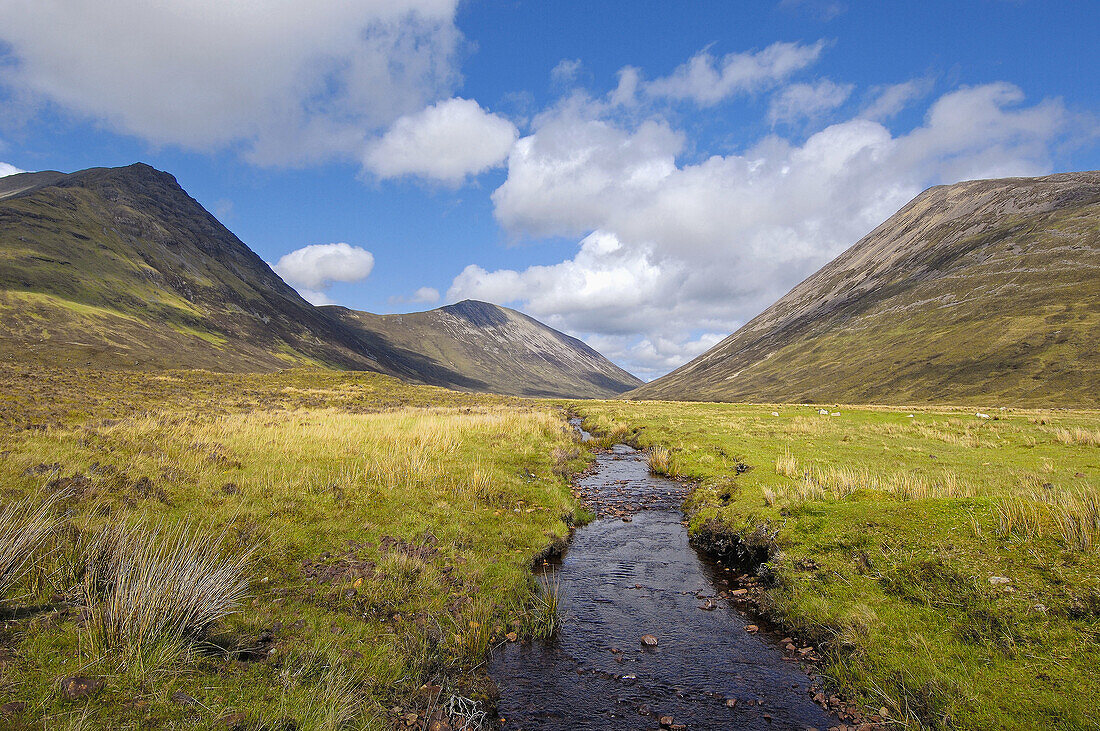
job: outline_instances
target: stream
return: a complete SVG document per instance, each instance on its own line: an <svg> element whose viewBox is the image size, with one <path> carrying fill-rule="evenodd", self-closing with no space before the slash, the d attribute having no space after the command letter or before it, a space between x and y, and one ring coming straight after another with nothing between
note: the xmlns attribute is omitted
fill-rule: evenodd
<svg viewBox="0 0 1100 731"><path fill-rule="evenodd" d="M498 711L507 730L558 729L656 729L662 717L672 717L675 729L826 729L839 723L813 702L809 694L810 678L797 662L785 661L782 649L765 634L745 631L750 621L719 593L728 590L728 571L691 547L679 507L686 492L682 484L649 474L645 453L617 444L611 452L599 453L595 468L575 483L598 519L576 530L560 563L550 566L548 579L559 587L562 627L552 640L509 643L494 651L489 672L500 692ZM640 638L648 633L658 639L657 647L644 647Z"/></svg>

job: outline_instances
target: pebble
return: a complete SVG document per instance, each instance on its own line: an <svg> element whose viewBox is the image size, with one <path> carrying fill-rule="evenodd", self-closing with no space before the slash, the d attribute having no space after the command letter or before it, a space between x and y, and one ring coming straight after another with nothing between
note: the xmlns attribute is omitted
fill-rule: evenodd
<svg viewBox="0 0 1100 731"><path fill-rule="evenodd" d="M643 646L652 647L658 646L658 639L654 635L650 634L645 634L641 636L640 641Z"/></svg>

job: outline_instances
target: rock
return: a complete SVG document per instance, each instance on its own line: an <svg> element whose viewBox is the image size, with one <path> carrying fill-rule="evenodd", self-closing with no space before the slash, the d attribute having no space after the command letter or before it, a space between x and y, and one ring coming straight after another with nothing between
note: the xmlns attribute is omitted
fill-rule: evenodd
<svg viewBox="0 0 1100 731"><path fill-rule="evenodd" d="M654 635L650 634L646 634L641 636L640 641L643 646L650 647L654 647L658 646L658 639Z"/></svg>
<svg viewBox="0 0 1100 731"><path fill-rule="evenodd" d="M663 727L671 727L674 722L674 718L671 716L661 716L659 719L659 724Z"/></svg>
<svg viewBox="0 0 1100 731"><path fill-rule="evenodd" d="M737 597L744 596L748 590L743 588L739 588L741 589L736 589L729 592L730 596Z"/></svg>
<svg viewBox="0 0 1100 731"><path fill-rule="evenodd" d="M737 704L737 699L733 698L728 698L725 702L726 707L731 708L735 708Z"/></svg>
<svg viewBox="0 0 1100 731"><path fill-rule="evenodd" d="M26 707L26 703L21 701L14 701L0 705L0 716L5 718L22 713Z"/></svg>
<svg viewBox="0 0 1100 731"><path fill-rule="evenodd" d="M191 706L198 705L198 701L196 699L181 691L176 691L171 694L170 699L176 704Z"/></svg>
<svg viewBox="0 0 1100 731"><path fill-rule="evenodd" d="M242 712L231 712L221 717L218 723L222 726L231 729L241 729L245 728L246 715Z"/></svg>
<svg viewBox="0 0 1100 731"><path fill-rule="evenodd" d="M796 651L796 646L789 642L784 646L787 651L792 653Z"/></svg>
<svg viewBox="0 0 1100 731"><path fill-rule="evenodd" d="M97 693L102 690L105 684L104 679L78 676L73 676L61 680L61 688L63 693L68 699L72 700L89 697Z"/></svg>
<svg viewBox="0 0 1100 731"><path fill-rule="evenodd" d="M749 624L744 627L746 632L753 633L757 632L759 628L754 624Z"/></svg>
<svg viewBox="0 0 1100 731"><path fill-rule="evenodd" d="M628 515L624 515L622 518L622 522L628 523L632 522L632 518Z"/></svg>

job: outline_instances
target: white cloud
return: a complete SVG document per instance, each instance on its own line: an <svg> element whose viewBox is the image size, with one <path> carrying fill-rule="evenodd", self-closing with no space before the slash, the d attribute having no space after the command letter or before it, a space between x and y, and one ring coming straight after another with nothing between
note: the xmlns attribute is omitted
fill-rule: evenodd
<svg viewBox="0 0 1100 731"><path fill-rule="evenodd" d="M675 157L683 147L683 138L664 121L646 121L629 135L608 121L585 116L583 109L568 105L559 112L539 118L537 133L519 140L512 149L508 163L508 180L492 194L496 216L506 227L523 230L538 235L578 235L599 227L592 224L609 211L633 209L639 200L648 200L658 191L664 179L675 171Z"/></svg>
<svg viewBox="0 0 1100 731"><path fill-rule="evenodd" d="M892 118L914 101L928 94L932 87L932 80L928 78L922 78L891 85L886 85L872 89L873 99L862 111L861 116L875 120L884 120Z"/></svg>
<svg viewBox="0 0 1100 731"><path fill-rule="evenodd" d="M648 376L684 362L717 336L731 332L889 216L928 185L979 177L1040 174L1050 171L1050 149L1065 133L1068 115L1057 100L1025 106L1021 90L1009 84L998 83L955 90L935 100L919 126L896 136L878 122L858 117L827 126L798 144L773 134L742 151L687 164L678 161L685 139L666 122L655 117L629 126L600 116L608 111L603 105L575 100L537 118L531 135L518 140L509 159L507 180L493 195L496 216L507 229L518 234L582 237L576 256L554 265L491 272L472 264L454 279L448 298L474 297L517 306L554 326L583 336L633 371Z"/></svg>
<svg viewBox="0 0 1100 731"><path fill-rule="evenodd" d="M437 302L440 298L440 294L437 289L430 287L419 287L414 293L411 299L412 302L428 304Z"/></svg>
<svg viewBox="0 0 1100 731"><path fill-rule="evenodd" d="M8 163L0 162L0 177L26 172Z"/></svg>
<svg viewBox="0 0 1100 731"><path fill-rule="evenodd" d="M461 37L454 24L456 0L405 0L229 2L210 0L169 3L140 0L10 0L0 4L0 40L9 45L10 63L0 66L0 81L19 94L34 94L121 131L157 143L204 149L237 146L252 161L268 164L300 164L360 154L365 133L384 127L454 88L458 80L453 59Z"/></svg>
<svg viewBox="0 0 1100 731"><path fill-rule="evenodd" d="M393 178L408 175L414 175L455 184L460 182L468 175L476 174L503 163L518 135L518 130L510 121L485 111L473 100L454 98L443 101L397 120L381 139L369 147L365 159L365 166L381 178Z"/></svg>
<svg viewBox="0 0 1100 731"><path fill-rule="evenodd" d="M334 282L356 282L366 278L371 273L374 263L374 256L364 248L342 243L308 245L282 256L272 268L277 274L294 287L307 299L306 290L315 297L326 297L322 291Z"/></svg>
<svg viewBox="0 0 1100 731"><path fill-rule="evenodd" d="M837 108L847 100L854 88L853 84L838 84L826 78L814 83L801 83L788 85L776 93L772 98L769 106L768 117L772 124L783 122L792 123L804 118L812 119Z"/></svg>
<svg viewBox="0 0 1100 731"><path fill-rule="evenodd" d="M671 75L648 82L644 88L650 96L693 101L702 106L710 106L736 94L757 91L780 83L792 74L815 62L825 48L825 42L819 41L810 45L795 43L777 42L757 52L731 53L719 59L707 51L702 51L673 71Z"/></svg>
<svg viewBox="0 0 1100 731"><path fill-rule="evenodd" d="M566 84L576 79L579 74L582 67L582 63L580 59L562 59L551 71L550 75L553 83L560 84Z"/></svg>

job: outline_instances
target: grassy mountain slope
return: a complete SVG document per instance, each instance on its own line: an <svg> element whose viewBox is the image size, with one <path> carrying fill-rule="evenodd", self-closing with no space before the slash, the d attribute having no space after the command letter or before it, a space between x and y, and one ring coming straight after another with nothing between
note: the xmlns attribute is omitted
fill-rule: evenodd
<svg viewBox="0 0 1100 731"><path fill-rule="evenodd" d="M468 300L427 312L407 314L377 315L336 307L329 308L346 324L381 334L390 342L409 349L418 348L433 360L483 383L495 385L494 391L513 395L544 396L563 395L576 398L599 397L621 392L639 385L641 381L608 361L581 341L554 330L519 312L484 302ZM438 385L460 385L443 382Z"/></svg>
<svg viewBox="0 0 1100 731"><path fill-rule="evenodd" d="M0 178L0 360L114 368L203 368L222 371L268 371L300 365L372 370L414 381L480 391L610 396L636 385L637 381L585 347L586 364L549 376L541 363L531 373L507 370L523 361L515 357L503 366L478 364L476 350L463 359L439 357L451 346L433 347L436 334L421 327L415 337L390 338L385 329L363 326L373 316L354 317L310 305L282 281L262 260L180 187L173 177L141 163L122 168L96 168L68 175L51 171ZM532 321L533 327L543 329L545 343L563 336ZM537 383L533 392L522 384ZM449 344L450 332L439 334ZM513 344L525 352L527 343Z"/></svg>
<svg viewBox="0 0 1100 731"><path fill-rule="evenodd" d="M1027 178L974 181L931 188L735 333L689 364L628 394L628 398L689 400L878 403L935 402L1097 406L1100 402L1100 244L1100 171Z"/></svg>

